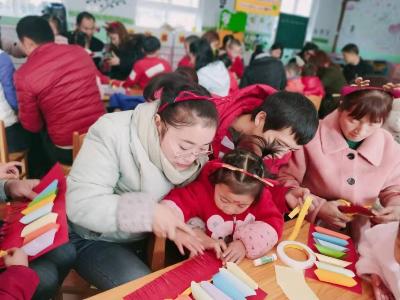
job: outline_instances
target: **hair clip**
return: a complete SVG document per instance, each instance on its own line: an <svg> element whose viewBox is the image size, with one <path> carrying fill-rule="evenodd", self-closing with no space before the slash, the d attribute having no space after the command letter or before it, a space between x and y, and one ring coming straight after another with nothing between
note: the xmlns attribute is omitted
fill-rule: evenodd
<svg viewBox="0 0 400 300"><path fill-rule="evenodd" d="M218 167L242 173L248 176L258 180L267 185L271 187L279 183L278 181L267 178L263 178L255 174L253 174L243 169L233 166L232 165L220 162L213 162L213 165Z"/></svg>
<svg viewBox="0 0 400 300"><path fill-rule="evenodd" d="M178 95L174 100L173 102L169 102L165 103L159 107L158 112L159 113L163 111L168 105L175 103L187 101L194 100L211 101L212 99L211 97L202 95L198 95L191 91L181 91Z"/></svg>

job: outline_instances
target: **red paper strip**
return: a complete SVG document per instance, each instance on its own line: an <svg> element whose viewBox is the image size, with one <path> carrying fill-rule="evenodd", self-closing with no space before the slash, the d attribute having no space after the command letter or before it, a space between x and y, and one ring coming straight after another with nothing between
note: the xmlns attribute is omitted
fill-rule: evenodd
<svg viewBox="0 0 400 300"><path fill-rule="evenodd" d="M352 240L348 239L349 245L346 247L349 249L346 256L346 261L352 262L352 264L346 268L353 271L356 274L355 264L358 259L358 254L356 253L355 246ZM353 278L357 281L357 285L353 287L346 287L339 285L328 283L326 283L349 291L358 294L362 294L362 290L361 279L357 276ZM313 224L310 224L310 227L307 244L314 252L319 253L318 249L314 245L314 239L312 234L315 230ZM314 265L313 267L305 271L305 277L320 281L319 280L313 271L318 268Z"/></svg>
<svg viewBox="0 0 400 300"><path fill-rule="evenodd" d="M352 205L350 206L338 206L338 208L342 213L351 214L357 214L366 216L370 216L371 217L375 215L369 209L362 206L356 205Z"/></svg>
<svg viewBox="0 0 400 300"><path fill-rule="evenodd" d="M65 177L62 171L61 166L57 163L42 179L38 186L33 190L37 193L39 193L47 187L54 179L58 179L58 191L57 198L55 199L52 211L58 213L57 223L60 227L55 236L55 239L53 244L36 255L32 257L29 257L29 262L68 242L69 240L65 203L66 183ZM20 235L21 231L26 226L18 221L24 216L20 212L27 207L28 201L27 199L26 202L15 203L11 203L10 207L7 212L7 216L5 219L5 223L2 228L4 235L0 243L0 249L8 249L14 247L23 247L23 239ZM0 268L4 268L4 262L1 258L0 263Z"/></svg>

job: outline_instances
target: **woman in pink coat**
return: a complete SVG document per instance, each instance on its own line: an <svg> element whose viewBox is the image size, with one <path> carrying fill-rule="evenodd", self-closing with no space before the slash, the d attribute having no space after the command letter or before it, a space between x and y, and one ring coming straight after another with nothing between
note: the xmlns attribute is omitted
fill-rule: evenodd
<svg viewBox="0 0 400 300"><path fill-rule="evenodd" d="M321 121L317 133L312 141L299 150L293 153L292 157L287 166L282 168L279 174L279 179L284 185L293 188L286 194L286 202L290 209L297 206L305 195L311 192L314 200L308 215L309 220L313 222L319 219L329 226L343 229L353 218L343 213L337 207L342 204L338 199L344 199L354 204L363 205L372 205L379 199L384 208L379 211L373 219L374 223L383 223L400 220L400 146L387 131L381 128L392 107L393 95L380 88L370 87L346 87L343 92L342 100L338 109ZM354 218L353 227L353 236L357 242L362 227L369 226L369 218L359 216Z"/></svg>

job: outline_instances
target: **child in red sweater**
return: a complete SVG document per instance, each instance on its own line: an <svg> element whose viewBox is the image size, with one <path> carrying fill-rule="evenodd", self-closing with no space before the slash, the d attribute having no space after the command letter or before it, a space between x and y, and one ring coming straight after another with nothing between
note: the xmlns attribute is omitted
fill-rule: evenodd
<svg viewBox="0 0 400 300"><path fill-rule="evenodd" d="M143 89L147 84L151 78L160 73L171 72L171 68L170 64L166 60L159 57L159 51L161 47L161 44L157 37L149 36L144 39L143 46L145 57L141 59L135 63L131 72L128 78L123 83L123 87L128 88L138 85Z"/></svg>
<svg viewBox="0 0 400 300"><path fill-rule="evenodd" d="M227 49L227 53L232 63L230 67L229 66L229 71L235 74L238 79L242 78L244 71L244 65L242 57L242 47L240 41L236 39L232 39L229 43L228 41Z"/></svg>
<svg viewBox="0 0 400 300"><path fill-rule="evenodd" d="M14 248L7 251L8 252L6 256L4 256L4 261L7 268L4 272L0 273L0 298L4 300L9 299L17 299L26 300L31 299L39 283L39 277L33 270L28 267L28 257L20 248Z"/></svg>
<svg viewBox="0 0 400 300"><path fill-rule="evenodd" d="M190 250L192 255L199 253L204 249L215 249L218 258L226 262L230 261L238 263L246 256L251 259L261 257L275 245L282 234L283 224L283 217L275 205L268 187L274 185L274 181L266 178L269 174L265 168L261 158L252 152L242 149L236 149L224 156L222 160L210 161L204 168L197 180L186 186L174 189L165 198L162 202L176 209L178 216L186 221L194 217L199 217L206 225L206 231L195 229L198 240L187 234L179 231L174 241L182 253L184 246Z"/></svg>

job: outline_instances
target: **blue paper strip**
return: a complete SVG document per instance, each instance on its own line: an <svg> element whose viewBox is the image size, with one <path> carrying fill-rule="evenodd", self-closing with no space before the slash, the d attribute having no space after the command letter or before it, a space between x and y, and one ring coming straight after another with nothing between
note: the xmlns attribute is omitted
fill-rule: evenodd
<svg viewBox="0 0 400 300"><path fill-rule="evenodd" d="M334 237L324 234L316 232L313 232L312 234L314 238L315 238L329 242L337 245L345 247L346 246L349 244L348 241L338 238Z"/></svg>
<svg viewBox="0 0 400 300"><path fill-rule="evenodd" d="M234 300L246 300L245 296L241 294L241 292L240 291L236 289L236 287L232 281L231 281L222 274L221 273L217 273L217 274L213 276L213 284L224 293L230 297Z"/></svg>

